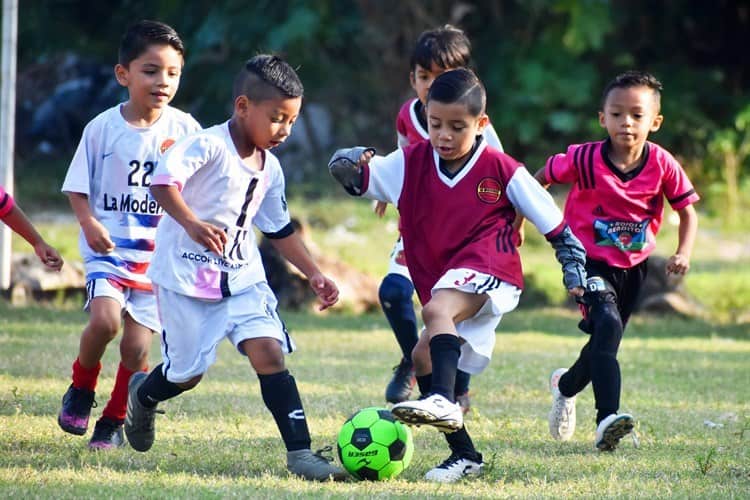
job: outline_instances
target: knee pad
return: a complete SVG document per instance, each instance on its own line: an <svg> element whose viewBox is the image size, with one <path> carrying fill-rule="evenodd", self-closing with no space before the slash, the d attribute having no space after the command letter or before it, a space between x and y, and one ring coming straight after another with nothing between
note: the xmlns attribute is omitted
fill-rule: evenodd
<svg viewBox="0 0 750 500"><path fill-rule="evenodd" d="M589 312L589 316L593 329L591 343L593 350L610 354L616 354L623 334L623 326L619 311L615 303L607 302L603 302L591 306Z"/></svg>
<svg viewBox="0 0 750 500"><path fill-rule="evenodd" d="M611 284L599 276L592 276L587 279L585 294L581 298L576 299L582 312L584 317L579 323L578 328L588 334L592 334L594 330L594 326L592 318L592 311L596 305L609 304L615 305L616 310L617 297Z"/></svg>
<svg viewBox="0 0 750 500"><path fill-rule="evenodd" d="M379 289L379 298L382 305L392 305L407 302L411 305L414 288L412 282L405 277L394 273L387 275L383 280Z"/></svg>

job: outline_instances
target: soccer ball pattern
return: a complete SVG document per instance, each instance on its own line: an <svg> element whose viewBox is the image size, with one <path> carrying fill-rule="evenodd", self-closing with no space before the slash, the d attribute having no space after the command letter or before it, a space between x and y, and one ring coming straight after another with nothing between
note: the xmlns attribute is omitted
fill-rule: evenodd
<svg viewBox="0 0 750 500"><path fill-rule="evenodd" d="M396 477L409 465L413 452L413 443L410 430L395 418L388 409L376 407L369 407L356 412L346 421L339 432L337 444L339 458L345 469L356 478L368 480L379 480Z"/></svg>

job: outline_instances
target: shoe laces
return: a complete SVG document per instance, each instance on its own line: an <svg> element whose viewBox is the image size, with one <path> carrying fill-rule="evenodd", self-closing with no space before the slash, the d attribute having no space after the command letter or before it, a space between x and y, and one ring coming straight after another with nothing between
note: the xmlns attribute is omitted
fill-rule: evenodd
<svg viewBox="0 0 750 500"><path fill-rule="evenodd" d="M458 464L462 460L466 458L455 453L452 453L449 457L436 467L437 468L449 470Z"/></svg>
<svg viewBox="0 0 750 500"><path fill-rule="evenodd" d="M72 393L71 391L69 402L70 406L69 407L72 413L76 415L88 414L91 408L96 408L98 405L93 395L90 395L86 390L82 389L73 388Z"/></svg>
<svg viewBox="0 0 750 500"><path fill-rule="evenodd" d="M333 462L334 460L332 455L333 449L331 445L327 445L320 449L316 450L313 454L313 456L324 460L329 463Z"/></svg>
<svg viewBox="0 0 750 500"><path fill-rule="evenodd" d="M109 418L103 417L96 423L92 437L91 441L100 441L109 440L112 436L122 424L114 420Z"/></svg>
<svg viewBox="0 0 750 500"><path fill-rule="evenodd" d="M405 377L409 376L414 366L405 359L403 357L399 364L393 367L393 371L396 376Z"/></svg>

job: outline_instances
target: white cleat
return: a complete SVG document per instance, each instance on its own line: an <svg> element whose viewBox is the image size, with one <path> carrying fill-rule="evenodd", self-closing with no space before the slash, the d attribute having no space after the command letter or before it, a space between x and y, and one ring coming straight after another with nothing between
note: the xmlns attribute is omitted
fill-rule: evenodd
<svg viewBox="0 0 750 500"><path fill-rule="evenodd" d="M632 416L628 414L611 414L599 423L597 427L595 441L595 447L601 451L614 451L622 438L631 433L634 427L634 420Z"/></svg>
<svg viewBox="0 0 750 500"><path fill-rule="evenodd" d="M551 374L549 385L553 398L553 403L548 417L550 433L554 439L561 441L567 441L573 436L576 425L576 397L566 397L561 394L558 387L560 377L569 370L565 368L559 368Z"/></svg>
<svg viewBox="0 0 750 500"><path fill-rule="evenodd" d="M478 461L473 460L453 454L441 464L426 473L425 479L429 481L445 483L450 483L455 482L472 475L479 475L482 471L484 465L481 454L478 454Z"/></svg>
<svg viewBox="0 0 750 500"><path fill-rule="evenodd" d="M450 401L444 397L438 394L433 394L423 399L398 403L390 410L396 418L405 423L413 425L430 425L435 427L442 432L449 433L455 432L463 427L463 413L459 404Z"/></svg>

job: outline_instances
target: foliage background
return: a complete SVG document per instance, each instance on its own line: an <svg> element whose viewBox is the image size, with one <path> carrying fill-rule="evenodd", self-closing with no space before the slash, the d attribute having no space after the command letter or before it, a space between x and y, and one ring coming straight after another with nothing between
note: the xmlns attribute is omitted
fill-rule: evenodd
<svg viewBox="0 0 750 500"><path fill-rule="evenodd" d="M226 119L230 108L230 81L242 62L256 53L270 51L281 54L297 67L306 87L306 102L324 109L324 115L303 112L297 133L306 135L307 149L301 161L295 156L293 179L314 183L308 194L320 194L321 185L314 182L325 174L321 166L334 147L366 142L386 152L394 147L394 118L401 103L412 94L408 81L408 56L419 32L449 22L464 28L473 42L475 68L488 86L490 115L508 152L534 169L549 156L570 144L604 137L596 119L601 89L615 74L634 67L651 71L664 82L664 127L651 138L669 149L683 162L704 198L703 210L730 214L726 223L736 222L745 202L740 194L748 182L747 153L750 143L748 120L741 117L750 115L750 52L742 49L750 45L750 5L738 1L562 0L434 1L358 0L216 1L122 0L99 2L64 0L28 0L21 2L19 14L19 140L23 140L29 117L58 82L65 81L63 59L71 53L112 67L121 34L129 23L142 18L156 18L172 24L184 38L187 49L185 73L175 104L191 112L206 126ZM20 144L18 168L39 165L40 159ZM76 112L91 118L100 108L77 104ZM57 153L61 179L71 151ZM70 144L75 145L79 131L72 130Z"/></svg>

